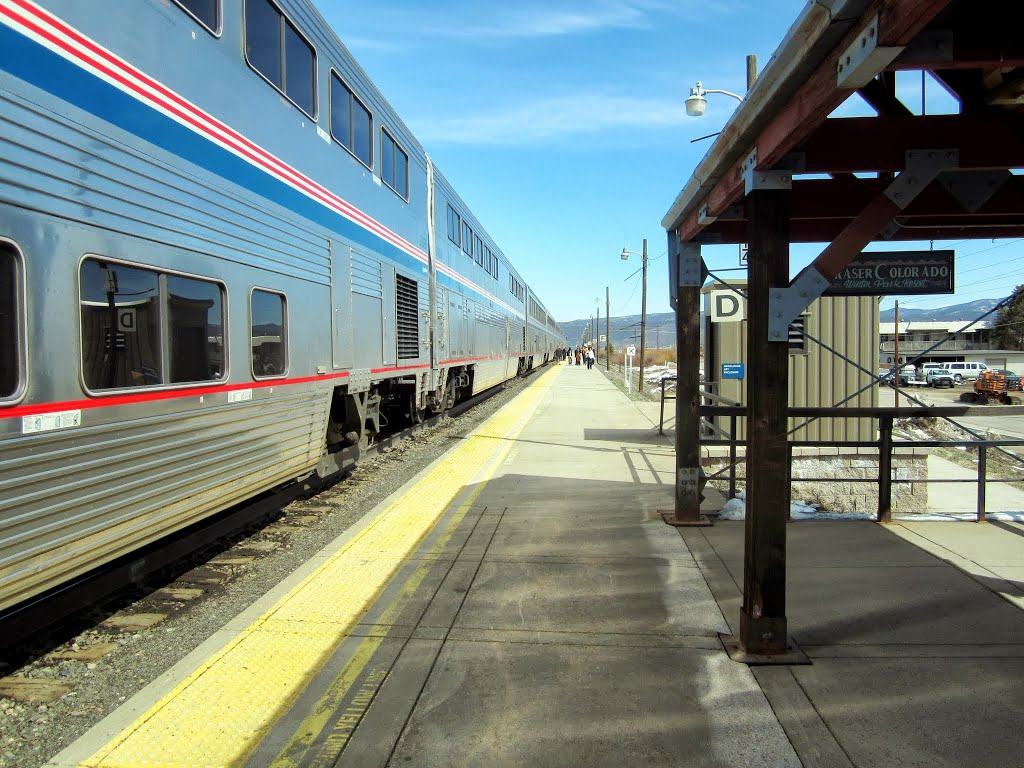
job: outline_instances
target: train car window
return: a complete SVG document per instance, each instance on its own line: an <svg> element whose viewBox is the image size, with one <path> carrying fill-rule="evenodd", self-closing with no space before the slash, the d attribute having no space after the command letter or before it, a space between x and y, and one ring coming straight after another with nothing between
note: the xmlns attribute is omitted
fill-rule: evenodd
<svg viewBox="0 0 1024 768"><path fill-rule="evenodd" d="M381 177L384 182L404 199L408 200L408 156L383 127L381 133Z"/></svg>
<svg viewBox="0 0 1024 768"><path fill-rule="evenodd" d="M312 46L303 39L292 25L285 21L285 56L284 60L285 70L285 93L304 111L312 117L315 113L315 55Z"/></svg>
<svg viewBox="0 0 1024 768"><path fill-rule="evenodd" d="M308 115L313 118L315 111L315 56L312 46L301 37L297 30L269 0L245 0L245 47L246 57L250 65Z"/></svg>
<svg viewBox="0 0 1024 768"><path fill-rule="evenodd" d="M20 312L21 282L18 256L13 246L0 242L0 400L13 398L19 392L22 374L21 357L23 333L21 327Z"/></svg>
<svg viewBox="0 0 1024 768"><path fill-rule="evenodd" d="M484 252L484 248L482 240L479 236L476 236L474 240L474 253L477 264L482 267L483 266Z"/></svg>
<svg viewBox="0 0 1024 768"><path fill-rule="evenodd" d="M458 246L461 244L460 238L461 228L461 218L451 205L448 205L447 210L448 239Z"/></svg>
<svg viewBox="0 0 1024 768"><path fill-rule="evenodd" d="M474 234L472 228L465 220L463 223L463 230L462 247L465 253L472 259L473 240Z"/></svg>
<svg viewBox="0 0 1024 768"><path fill-rule="evenodd" d="M80 276L80 307L84 384L91 390L117 389L165 384L160 343L160 329L162 324L159 276L157 272L93 259L85 259L82 264Z"/></svg>
<svg viewBox="0 0 1024 768"><path fill-rule="evenodd" d="M171 275L167 279L170 383L217 381L225 376L224 310L223 289L218 283Z"/></svg>
<svg viewBox="0 0 1024 768"><path fill-rule="evenodd" d="M267 78L271 83L280 88L281 84L281 76L282 50L280 29L282 16L278 10L266 0L245 0L245 41L246 55L250 65Z"/></svg>
<svg viewBox="0 0 1024 768"><path fill-rule="evenodd" d="M220 0L174 0L178 4L199 22L215 35L220 34Z"/></svg>
<svg viewBox="0 0 1024 768"><path fill-rule="evenodd" d="M369 111L359 100L351 89L341 81L337 75L332 74L330 94L331 110L331 133L334 139L354 155L367 167L372 167L372 119Z"/></svg>
<svg viewBox="0 0 1024 768"><path fill-rule="evenodd" d="M252 371L255 378L283 376L287 369L286 303L284 295L254 288L251 297L251 335Z"/></svg>

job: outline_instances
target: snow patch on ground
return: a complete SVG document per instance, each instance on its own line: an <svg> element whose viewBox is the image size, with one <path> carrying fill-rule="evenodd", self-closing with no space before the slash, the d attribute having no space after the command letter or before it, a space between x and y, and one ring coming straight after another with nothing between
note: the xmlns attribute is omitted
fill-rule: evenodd
<svg viewBox="0 0 1024 768"><path fill-rule="evenodd" d="M875 520L876 514L867 512L856 512L844 513L823 511L815 506L793 501L790 507L791 520ZM893 520L912 522L976 521L976 515L972 513L928 513L923 514L894 515ZM727 501L718 516L718 520L745 520L745 499L742 492L738 497ZM986 519L1007 522L1024 522L1024 511L989 512Z"/></svg>

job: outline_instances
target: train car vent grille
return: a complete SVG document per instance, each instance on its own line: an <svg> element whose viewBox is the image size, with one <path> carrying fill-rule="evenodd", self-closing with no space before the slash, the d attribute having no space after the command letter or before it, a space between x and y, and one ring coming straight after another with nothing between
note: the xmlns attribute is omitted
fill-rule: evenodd
<svg viewBox="0 0 1024 768"><path fill-rule="evenodd" d="M415 359L419 357L418 283L401 275L396 275L396 289L397 349L397 358L402 359Z"/></svg>

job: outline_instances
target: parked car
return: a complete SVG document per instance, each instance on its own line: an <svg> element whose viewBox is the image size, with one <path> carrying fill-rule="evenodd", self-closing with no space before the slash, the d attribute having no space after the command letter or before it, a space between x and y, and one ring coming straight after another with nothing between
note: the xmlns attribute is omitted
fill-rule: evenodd
<svg viewBox="0 0 1024 768"><path fill-rule="evenodd" d="M955 383L960 384L968 380L973 381L981 371L988 370L988 368L984 363L972 362L953 362L946 364L946 368L953 376Z"/></svg>
<svg viewBox="0 0 1024 768"><path fill-rule="evenodd" d="M948 370L944 369L929 368L926 373L926 382L929 387L946 387L953 388L955 384L953 375Z"/></svg>
<svg viewBox="0 0 1024 768"><path fill-rule="evenodd" d="M896 380L896 368L880 369L878 375L878 385L881 387L890 387L896 384L901 387L907 386L908 381L906 375L900 375L898 382Z"/></svg>
<svg viewBox="0 0 1024 768"><path fill-rule="evenodd" d="M1006 369L992 369L997 373L1002 374L1006 376L1007 386L1007 391L1022 391L1022 384L1021 377L1013 372Z"/></svg>

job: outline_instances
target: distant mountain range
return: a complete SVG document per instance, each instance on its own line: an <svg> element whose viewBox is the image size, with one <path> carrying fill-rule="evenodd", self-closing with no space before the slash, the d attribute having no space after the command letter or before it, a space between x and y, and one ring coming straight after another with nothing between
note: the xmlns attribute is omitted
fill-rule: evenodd
<svg viewBox="0 0 1024 768"><path fill-rule="evenodd" d="M909 307L900 307L900 321L940 321L975 320L996 306L1003 299L983 299L965 303L928 309L917 309ZM651 348L659 347L666 348L675 347L675 313L650 313L647 318L647 345ZM627 343L639 344L640 315L611 317L610 324L611 338L614 349L620 349ZM559 322L569 344L575 346L581 343L585 336L585 328L590 322L589 318ZM880 313L880 322L894 322L894 310L890 309ZM606 320L602 315L598 334L605 334ZM703 322L700 328L703 334Z"/></svg>
<svg viewBox="0 0 1024 768"><path fill-rule="evenodd" d="M651 348L659 347L670 348L675 346L675 313L649 313L647 317L647 346ZM640 315L611 317L609 324L612 347L617 350L630 343L639 345ZM558 322L570 346L579 345L585 337L586 326L591 322L588 318L570 321ZM606 318L602 315L599 326L598 335L605 334Z"/></svg>
<svg viewBox="0 0 1024 768"><path fill-rule="evenodd" d="M944 321L975 320L996 306L1002 299L982 299L976 301L943 307L924 309L917 309L910 307L900 307L900 322L915 321ZM880 322L895 322L895 309L889 309L880 313Z"/></svg>

